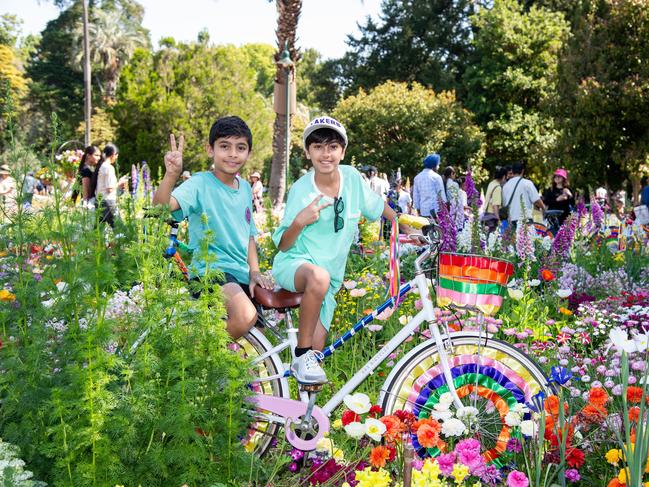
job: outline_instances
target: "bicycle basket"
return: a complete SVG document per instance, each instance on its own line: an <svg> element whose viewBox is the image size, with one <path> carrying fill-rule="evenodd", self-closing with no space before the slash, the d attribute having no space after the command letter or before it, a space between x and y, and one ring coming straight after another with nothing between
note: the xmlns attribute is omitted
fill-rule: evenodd
<svg viewBox="0 0 649 487"><path fill-rule="evenodd" d="M439 259L439 280L437 284L437 305L441 307L454 307L482 313L486 315L493 315L500 309L506 290L507 283L514 270L513 265L507 261L485 256L463 254L441 253Z"/></svg>

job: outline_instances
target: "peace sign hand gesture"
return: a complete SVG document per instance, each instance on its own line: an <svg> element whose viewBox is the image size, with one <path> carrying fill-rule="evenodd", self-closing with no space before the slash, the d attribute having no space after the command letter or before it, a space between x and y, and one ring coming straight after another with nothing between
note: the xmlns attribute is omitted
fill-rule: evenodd
<svg viewBox="0 0 649 487"><path fill-rule="evenodd" d="M176 139L174 135L170 133L170 140L171 150L165 153L164 161L166 172L172 176L179 177L182 171L183 165L182 157L184 145L184 136L180 135L178 142L178 147L176 144Z"/></svg>
<svg viewBox="0 0 649 487"><path fill-rule="evenodd" d="M326 203L322 205L317 205L323 196L324 195L318 195L315 199L296 216L295 220L303 227L304 227L317 221L321 210L331 205L333 203Z"/></svg>

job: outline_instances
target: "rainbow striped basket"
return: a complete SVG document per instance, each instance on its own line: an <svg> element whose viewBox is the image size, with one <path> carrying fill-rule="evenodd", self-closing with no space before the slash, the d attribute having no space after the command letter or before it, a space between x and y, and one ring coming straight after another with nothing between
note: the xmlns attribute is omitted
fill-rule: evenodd
<svg viewBox="0 0 649 487"><path fill-rule="evenodd" d="M503 260L484 256L463 254L441 253L439 257L439 281L437 285L437 305L441 307L454 307L482 313L489 316L493 315L500 309L509 279L514 271L513 263Z"/></svg>

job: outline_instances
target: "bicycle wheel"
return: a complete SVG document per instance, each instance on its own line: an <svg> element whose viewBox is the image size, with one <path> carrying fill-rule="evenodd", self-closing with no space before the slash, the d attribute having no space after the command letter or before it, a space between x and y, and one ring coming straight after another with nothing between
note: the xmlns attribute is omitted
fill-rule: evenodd
<svg viewBox="0 0 649 487"><path fill-rule="evenodd" d="M505 422L504 417L516 403L533 405L533 398L539 391L550 395L551 387L540 367L529 356L507 343L470 332L460 332L451 334L452 348L447 352L456 390L464 406L474 406L478 411L477 418L471 424L472 435L481 441L484 451L483 456L487 462L500 466L499 457L504 452L512 430ZM449 389L443 374L435 341L428 340L411 351L396 365L384 384L379 401L386 415L398 410L410 411L418 418L429 417L441 395ZM435 448L426 449L418 443L416 435L412 435L413 444L420 457L435 456L441 452Z"/></svg>
<svg viewBox="0 0 649 487"><path fill-rule="evenodd" d="M281 397L290 398L289 386L285 377L267 380L262 379L278 374L285 369L280 358L277 354L273 354L257 363L251 363L251 375L255 378L261 379L250 384L250 389L256 393ZM281 426L279 423L264 419L266 411L258 411L258 417L251 422L242 438L242 443L247 451L261 456L268 451ZM232 348L243 357L251 362L273 348L271 344L259 329L252 328L246 335L233 344Z"/></svg>

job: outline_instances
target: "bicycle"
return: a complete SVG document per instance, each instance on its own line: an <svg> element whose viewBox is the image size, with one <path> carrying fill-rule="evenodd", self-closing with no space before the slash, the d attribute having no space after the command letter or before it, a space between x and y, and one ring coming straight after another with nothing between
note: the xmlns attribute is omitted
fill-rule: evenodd
<svg viewBox="0 0 649 487"><path fill-rule="evenodd" d="M323 350L321 360L325 360L372 322L375 317L396 304L411 291L418 292L423 308L374 355L321 407L315 404L322 385L301 385L299 401L291 398L288 380L291 375L288 364L283 363L280 354L288 348L293 359L298 330L293 324L291 310L299 306L301 295L283 290L270 291L258 288L254 299L264 308L285 312L285 330L260 316L257 326L231 347L248 358L255 377L249 386L253 393L249 400L251 406L247 411L253 419L244 442L248 450L263 456L283 426L287 442L303 451L313 450L329 428L329 416L394 350L416 332L422 323L427 323L432 337L421 343L404 356L392 369L380 391L379 404L387 415L399 409L409 411L419 417L428 416L443 393L450 392L455 408L474 407L475 419L469 425L473 434L480 437L488 448L484 455L487 461L496 461L505 448L510 429L503 420L508 411L518 402L537 410L536 395L550 394L552 387L539 365L521 351L509 344L492 338L485 332L483 318L478 332L449 332L448 327L441 329L435 315L423 264L431 258L436 266L441 239L438 225L433 224L423 228L423 235L410 236L424 244L415 262L415 278L400 287L398 296L388 299ZM442 291L442 281L460 269L459 283L478 285L470 280L491 276L496 268L453 267L453 255L442 253L440 267L444 272L436 286ZM465 303L465 308L477 311L480 318L486 312L492 312L502 301L502 295L491 294L473 303ZM165 255L176 260L178 242L173 228L170 243ZM413 444L420 456L439 453L434 449L428 450L417 443L417 437L412 435ZM278 342L273 346L260 328L273 335ZM442 298L451 299L454 291L447 288ZM498 285L507 283L500 275Z"/></svg>

